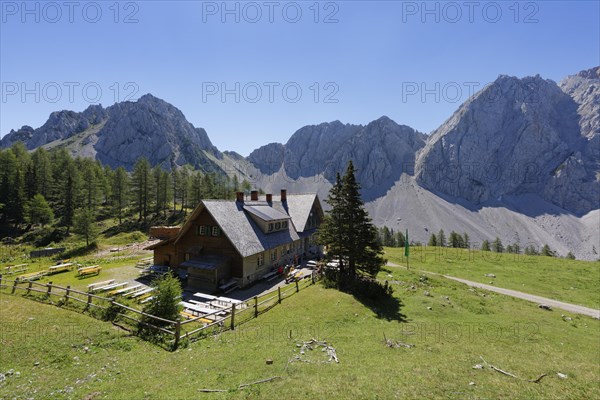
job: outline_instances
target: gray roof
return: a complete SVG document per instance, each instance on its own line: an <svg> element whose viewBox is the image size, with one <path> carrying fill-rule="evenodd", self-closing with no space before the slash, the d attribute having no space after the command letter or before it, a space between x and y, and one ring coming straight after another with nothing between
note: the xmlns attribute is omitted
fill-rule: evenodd
<svg viewBox="0 0 600 400"><path fill-rule="evenodd" d="M264 221L270 221L288 219L290 218L290 216L274 207L272 207L266 203L263 205L255 205L251 206L247 205L244 205L243 209L251 213Z"/></svg>
<svg viewBox="0 0 600 400"><path fill-rule="evenodd" d="M317 194L303 194L299 195L289 194L287 198L287 202L283 203L273 196L273 200L270 204L265 201L252 201L241 203L229 200L203 200L183 226L175 242L176 243L193 224L193 222L202 210L206 209L220 226L222 232L231 242L243 258L254 254L299 240L300 237L298 233L303 231L315 200L320 208ZM288 224L288 229L265 234L248 213L252 213L256 216L259 212L267 217L277 217L274 219L292 219L292 224Z"/></svg>
<svg viewBox="0 0 600 400"><path fill-rule="evenodd" d="M291 217L297 231L301 232L305 230L305 226L314 203L316 201L319 208L318 196L314 193L310 194L287 194L287 212ZM281 204L279 196L273 196L273 203L277 203Z"/></svg>
<svg viewBox="0 0 600 400"><path fill-rule="evenodd" d="M232 201L214 201L208 200L202 202L207 210L219 225L222 231L228 238L241 255L245 257L282 245L287 244L299 239L299 237L293 225L289 224L288 229L267 234L264 233L248 214L244 212L242 205Z"/></svg>

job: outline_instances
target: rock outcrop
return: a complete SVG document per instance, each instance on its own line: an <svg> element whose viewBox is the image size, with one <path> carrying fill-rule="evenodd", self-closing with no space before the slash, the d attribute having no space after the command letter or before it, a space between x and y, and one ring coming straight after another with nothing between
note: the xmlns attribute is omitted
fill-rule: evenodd
<svg viewBox="0 0 600 400"><path fill-rule="evenodd" d="M424 146L426 136L407 126L401 125L384 116L364 126L360 125L343 124L338 121L316 125L306 126L296 131L285 145L275 143L264 146L252 152L248 158L271 181L279 179L282 185L289 180L322 176L330 182L334 181L337 172L343 173L351 158L357 170L357 177L363 188L363 196L368 200L382 196L404 172L413 170L416 152Z"/></svg>
<svg viewBox="0 0 600 400"><path fill-rule="evenodd" d="M107 108L97 105L92 105L82 112L66 111L53 112L43 126L35 130L26 126L17 131L12 131L0 141L0 147L7 148L17 141L22 141L29 150L42 146L52 147L58 145L66 147L75 155L93 157L112 167L121 166L131 170L137 159L143 156L147 158L152 165L160 165L168 169L186 164L208 171L220 170L208 154L219 159L223 157L217 148L213 146L205 130L194 126L188 122L182 112L170 104L149 94L141 97L138 101L117 103Z"/></svg>
<svg viewBox="0 0 600 400"><path fill-rule="evenodd" d="M590 157L588 139L581 131L579 123L578 104L554 82L537 76L520 79L501 75L494 83L478 93L460 107L457 112L433 133L418 157L416 168L417 182L424 187L439 193L465 199L475 204L483 204L488 201L500 199L504 196L534 193L566 210L580 214L599 208L600 184L597 179L597 162Z"/></svg>

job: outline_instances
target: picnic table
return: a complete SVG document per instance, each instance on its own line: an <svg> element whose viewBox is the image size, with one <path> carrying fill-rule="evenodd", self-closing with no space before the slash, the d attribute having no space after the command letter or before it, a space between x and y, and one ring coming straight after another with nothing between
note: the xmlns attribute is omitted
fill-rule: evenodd
<svg viewBox="0 0 600 400"><path fill-rule="evenodd" d="M102 268L98 265L92 265L94 266L90 266L78 268L78 276L84 276L94 274L99 274Z"/></svg>
<svg viewBox="0 0 600 400"><path fill-rule="evenodd" d="M67 263L63 264L59 264L48 268L48 273L50 274L54 274L68 271L72 269L74 264L72 263Z"/></svg>
<svg viewBox="0 0 600 400"><path fill-rule="evenodd" d="M193 297L205 298L203 299L213 300L217 299L217 296L214 296L212 295L199 292L196 293L195 294L194 292Z"/></svg>
<svg viewBox="0 0 600 400"><path fill-rule="evenodd" d="M154 289L153 287L148 287L150 288L147 288L134 292L128 294L127 297L133 298L137 298L143 295L151 292L155 290Z"/></svg>
<svg viewBox="0 0 600 400"><path fill-rule="evenodd" d="M216 315L221 316L226 316L226 313L224 311L220 311L194 304L187 302L183 302L179 303L183 305L186 312L190 310L192 311L192 315L195 312L203 315L198 315L201 316L206 316L207 314L211 314L210 317L212 317Z"/></svg>
<svg viewBox="0 0 600 400"><path fill-rule="evenodd" d="M12 266L7 266L4 268L5 272L3 272L7 275L10 275L19 273L24 272L28 270L27 266L29 265L27 264L20 264Z"/></svg>
<svg viewBox="0 0 600 400"><path fill-rule="evenodd" d="M125 294L133 291L138 290L143 286L140 284L132 286L131 286L119 289L112 292L111 293L111 294L118 295Z"/></svg>
<svg viewBox="0 0 600 400"><path fill-rule="evenodd" d="M96 292L105 291L122 287L128 285L128 282L123 282L119 283L113 283L103 286L99 287L95 287L92 292Z"/></svg>
<svg viewBox="0 0 600 400"><path fill-rule="evenodd" d="M111 284L115 282L115 278L110 280L99 282L93 283L88 285L88 291L93 291L93 289L97 286L103 286Z"/></svg>
<svg viewBox="0 0 600 400"><path fill-rule="evenodd" d="M46 275L47 275L48 271L47 270L44 270L40 271L27 274L24 274L16 277L15 280L20 282L25 281L30 281L37 280Z"/></svg>

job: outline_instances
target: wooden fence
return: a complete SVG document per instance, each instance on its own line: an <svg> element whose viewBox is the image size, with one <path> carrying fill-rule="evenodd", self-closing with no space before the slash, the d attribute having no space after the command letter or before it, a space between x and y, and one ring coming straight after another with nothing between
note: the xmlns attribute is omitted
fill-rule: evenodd
<svg viewBox="0 0 600 400"><path fill-rule="evenodd" d="M18 290L29 296L36 293L42 294L47 299L53 297L58 298L62 305L77 309L75 304L79 304L79 309L84 312L89 312L94 316L98 315L91 310L112 310L115 317L120 317L132 323L134 327L140 324L173 337L167 341L173 344L173 348L177 348L183 339L193 340L234 328L271 309L284 300L303 289L314 284L319 277L313 273L309 278L294 282L283 288L279 287L243 302L232 305L191 319L174 321L158 317L118 302L113 298L104 297L73 289L69 286L64 287L51 283L41 283L30 281L6 280L0 274L0 290L4 289L14 295ZM224 312L226 317L220 317Z"/></svg>

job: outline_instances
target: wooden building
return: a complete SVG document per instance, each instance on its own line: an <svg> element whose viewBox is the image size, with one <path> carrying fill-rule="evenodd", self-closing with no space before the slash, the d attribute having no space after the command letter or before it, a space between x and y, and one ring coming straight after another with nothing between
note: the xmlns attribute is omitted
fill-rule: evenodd
<svg viewBox="0 0 600 400"><path fill-rule="evenodd" d="M180 277L187 277L187 285L192 289L211 292L228 283L243 287L257 280L275 268L298 261L305 257L318 256L322 255L322 248L315 243L315 233L323 218L323 213L318 196L314 194L287 194L286 190L281 190L280 196L266 195L264 199L259 200L257 191L252 191L250 201L246 200L242 192L236 193L236 200L202 200L175 236L166 239L148 248L154 250L154 265L170 266Z"/></svg>

